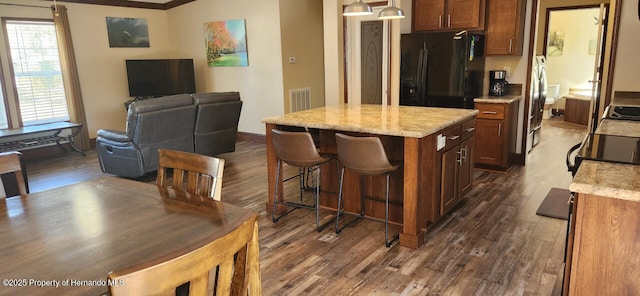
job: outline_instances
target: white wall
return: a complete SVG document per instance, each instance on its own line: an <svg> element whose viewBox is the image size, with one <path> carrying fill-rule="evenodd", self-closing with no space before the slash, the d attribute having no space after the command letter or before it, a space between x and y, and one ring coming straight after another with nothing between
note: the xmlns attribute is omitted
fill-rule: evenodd
<svg viewBox="0 0 640 296"><path fill-rule="evenodd" d="M169 10L169 35L174 46L194 57L197 65L196 76L198 80L198 92L221 91L239 91L243 100L243 106L238 131L259 134L265 134L265 125L259 121L265 117L283 114L284 108L282 57L280 33L279 0L267 0L255 1L247 0L219 1L199 0ZM204 39L203 24L207 22L245 18L247 34L248 60L249 67L207 67L204 49Z"/></svg>
<svg viewBox="0 0 640 296"><path fill-rule="evenodd" d="M166 33L168 29L168 25L165 11L114 7L65 3L67 7L75 51L88 126L89 138L95 138L98 129L106 129L125 130L126 110L123 103L130 99L128 91L128 86L125 59L148 58L167 58L190 57L171 52L172 44ZM150 44L150 48L109 48L106 25L106 16L119 17L144 18L148 22Z"/></svg>
<svg viewBox="0 0 640 296"><path fill-rule="evenodd" d="M613 91L640 91L640 59L638 55L638 50L640 47L640 21L637 12L638 1L630 0L623 0L621 10L620 29L618 39L618 46L615 64L615 68L613 86Z"/></svg>
<svg viewBox="0 0 640 296"><path fill-rule="evenodd" d="M323 1L323 18L324 50L324 66L325 88L325 106L335 106L343 103L344 96L344 81L342 45L342 39L343 35L342 30L342 1Z"/></svg>
<svg viewBox="0 0 640 296"><path fill-rule="evenodd" d="M98 129L125 130L126 111L123 103L129 99L125 63L125 59L142 58L194 58L196 70L196 88L197 92L216 91L240 91L244 103L239 128L242 132L264 134L264 125L259 121L264 117L282 114L284 107L280 37L279 7L277 0L252 1L248 0L222 1L198 0L167 11L69 3L60 3L68 7L68 11L87 117L89 136L94 139ZM249 67L207 67L204 49L203 23L213 21L231 19L246 19L249 57ZM106 29L106 16L144 18L148 21L150 48L109 48ZM46 8L34 8L19 6L0 6L0 16L51 18L51 12L47 7L49 3L35 0L4 0L5 3L40 6ZM4 38L0 38L0 57L3 67L3 72L9 75L8 58L5 51ZM8 95L12 101L13 95L11 91Z"/></svg>
<svg viewBox="0 0 640 296"><path fill-rule="evenodd" d="M125 64L125 60L132 58L165 57L170 55L172 44L166 33L168 29L166 12L161 10L137 9L119 7L70 3L59 3L67 6L71 31L77 63L87 120L87 129L91 138L95 138L98 129L106 129L125 130L126 111L123 103L129 99ZM150 48L109 48L105 21L107 16L122 17L143 18L147 20L149 28ZM39 6L45 8L33 7L0 5L0 16L6 17L29 18L42 18L51 19L52 15L47 2L32 0L4 0L3 3L11 3L25 5ZM14 107L13 101L15 97L10 82L9 60L4 42L4 38L0 38L0 58L2 62L10 105Z"/></svg>

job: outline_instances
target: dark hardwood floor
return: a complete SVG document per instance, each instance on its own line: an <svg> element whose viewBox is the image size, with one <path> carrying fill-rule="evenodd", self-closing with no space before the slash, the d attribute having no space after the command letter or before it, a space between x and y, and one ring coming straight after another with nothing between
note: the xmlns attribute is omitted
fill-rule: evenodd
<svg viewBox="0 0 640 296"><path fill-rule="evenodd" d="M336 236L330 227L319 233L315 231L314 214L307 210L298 210L274 224L266 213L267 185L266 150L264 143L240 141L235 152L220 155L226 162L222 193L223 201L242 206L261 214L259 224L260 250L263 290L265 295L546 295L559 295L561 290L566 221L535 215L537 208L552 187L568 188L572 178L565 166L565 155L567 150L582 139L587 129L563 124L557 118L545 121L541 142L529 153L526 167L514 166L506 173L476 170L473 190L466 197L462 204L428 233L426 244L416 251L396 245L388 249L384 245L384 224L372 221L357 221ZM95 151L89 151L86 157L71 153L45 159L28 160L27 167L31 191L39 191L102 176ZM287 196L295 195L295 184L287 185ZM322 216L324 222L334 218L333 214L327 211ZM141 181L153 181L152 175Z"/></svg>

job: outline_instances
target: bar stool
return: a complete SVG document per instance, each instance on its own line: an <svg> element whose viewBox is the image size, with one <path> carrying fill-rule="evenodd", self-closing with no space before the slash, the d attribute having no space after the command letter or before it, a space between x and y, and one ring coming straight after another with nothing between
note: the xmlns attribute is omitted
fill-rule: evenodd
<svg viewBox="0 0 640 296"><path fill-rule="evenodd" d="M320 177L320 165L329 161L333 158L319 155L311 135L307 132L290 132L272 129L272 141L276 156L278 159L276 170L276 184L274 192L272 218L274 223L287 214L299 208L305 208L315 210L316 214L316 228L319 233L322 230L320 226L319 211ZM298 174L282 182L298 177L300 182L300 202L281 201L277 201L280 172L283 162L291 166L298 167ZM317 169L315 187L307 188L304 179L313 168ZM314 204L310 205L303 202L303 191L306 189L314 189ZM282 204L294 208L276 218L276 208L277 204Z"/></svg>
<svg viewBox="0 0 640 296"><path fill-rule="evenodd" d="M369 176L386 175L385 215L385 247L390 247L393 242L398 239L399 235L395 235L393 239L389 241L388 229L389 223L389 187L390 173L401 167L398 165L392 165L389 161L381 141L378 137L354 137L345 135L340 133L336 133L336 139L338 159L342 165L339 178L339 190L335 229L336 234L340 234L339 223L340 214L346 214L341 207L343 195L344 172L346 168L363 175ZM364 216L364 208L362 206L360 218L366 218L378 221L381 220Z"/></svg>

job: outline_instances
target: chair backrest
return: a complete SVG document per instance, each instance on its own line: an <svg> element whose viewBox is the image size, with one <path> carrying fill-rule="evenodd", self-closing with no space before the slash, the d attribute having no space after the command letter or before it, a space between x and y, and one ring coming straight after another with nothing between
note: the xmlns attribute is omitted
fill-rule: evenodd
<svg viewBox="0 0 640 296"><path fill-rule="evenodd" d="M325 161L325 158L321 157L318 152L311 135L307 132L291 132L274 129L272 131L272 141L275 152L277 158L290 165L301 167L309 167Z"/></svg>
<svg viewBox="0 0 640 296"><path fill-rule="evenodd" d="M21 159L21 153L16 151L9 152L0 153L0 174L14 173L16 179L16 183L19 195L24 195L28 194L26 186L25 178L23 174ZM4 186L0 192L0 198L7 197L6 190L6 186Z"/></svg>
<svg viewBox="0 0 640 296"><path fill-rule="evenodd" d="M213 156L222 153L235 151L238 126L242 107L242 103L239 92L210 92L208 93L197 93L192 95L197 106L194 137L196 153Z"/></svg>
<svg viewBox="0 0 640 296"><path fill-rule="evenodd" d="M225 160L218 158L197 154L171 150L160 149L158 152L158 167L156 184L160 186L173 188L175 190L186 192L197 195L210 197L216 200L221 200L222 179L223 175ZM169 181L168 169L172 169L171 181Z"/></svg>
<svg viewBox="0 0 640 296"><path fill-rule="evenodd" d="M394 170L398 167L391 164L387 156L383 145L381 141L378 137L356 137L345 135L340 133L336 133L336 140L338 159L344 166L361 174L368 175L378 175L387 173Z"/></svg>
<svg viewBox="0 0 640 296"><path fill-rule="evenodd" d="M215 295L261 295L261 285L257 236L257 228L256 214L234 230L220 238L201 247L183 254L173 254L141 265L123 269L109 273L109 278L112 282L124 284L110 286L111 295L167 295L174 294L177 287L189 281L189 295L212 295L207 292L215 290ZM209 286L210 272L218 273L211 277L216 279L214 286Z"/></svg>
<svg viewBox="0 0 640 296"><path fill-rule="evenodd" d="M126 132L128 137L139 149L144 161L144 172L154 171L157 167L158 156L157 155L158 149L166 149L190 152L194 152L194 142L193 137L195 124L196 106L192 97L188 94L181 94L132 102L128 110Z"/></svg>

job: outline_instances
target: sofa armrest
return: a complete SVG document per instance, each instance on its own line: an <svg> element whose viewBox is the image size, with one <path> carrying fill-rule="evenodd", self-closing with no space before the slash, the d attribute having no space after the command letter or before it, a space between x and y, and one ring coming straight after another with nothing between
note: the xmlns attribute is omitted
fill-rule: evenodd
<svg viewBox="0 0 640 296"><path fill-rule="evenodd" d="M110 141L117 142L125 143L131 141L127 136L125 132L113 130L104 130L100 129L102 130L98 130L97 135L99 137L101 137Z"/></svg>

